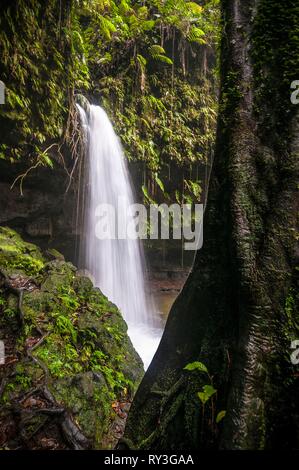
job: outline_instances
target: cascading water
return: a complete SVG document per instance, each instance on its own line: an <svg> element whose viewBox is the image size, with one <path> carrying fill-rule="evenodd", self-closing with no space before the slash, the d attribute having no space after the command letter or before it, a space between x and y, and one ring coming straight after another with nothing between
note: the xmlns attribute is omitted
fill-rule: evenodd
<svg viewBox="0 0 299 470"><path fill-rule="evenodd" d="M88 158L85 178L84 231L81 247L81 264L92 276L95 283L109 299L119 307L128 325L128 332L135 348L143 360L146 369L149 364L157 347L161 335L161 331L155 320L153 303L150 297L146 296L144 272L143 251L139 239L111 239L111 236L106 239L99 239L97 232L97 224L99 220L99 208L108 205L115 210L106 212L107 233L126 233L128 223L134 225L134 215L129 211L134 202L128 170L120 142L105 111L100 106L88 105L86 110L77 104L85 133Z"/></svg>

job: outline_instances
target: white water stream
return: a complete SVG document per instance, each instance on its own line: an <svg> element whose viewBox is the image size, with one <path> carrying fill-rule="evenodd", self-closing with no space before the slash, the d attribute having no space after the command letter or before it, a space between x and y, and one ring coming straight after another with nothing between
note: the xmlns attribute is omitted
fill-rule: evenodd
<svg viewBox="0 0 299 470"><path fill-rule="evenodd" d="M138 239L98 239L98 225L100 221L100 212L103 204L108 204L113 207L115 212L107 211L105 219L109 233L125 233L128 223L134 224L134 214L130 214L130 208L134 201L130 178L121 144L105 111L100 106L88 105L85 110L77 104L86 138L86 148L88 160L85 174L84 233L81 249L81 258L84 268L92 275L94 282L111 301L117 305L128 325L128 332L134 346L147 368L157 348L161 335L161 330L155 320L153 300L146 294L145 283L145 269L142 245ZM115 228L115 219L118 225ZM121 197L121 209L119 203Z"/></svg>

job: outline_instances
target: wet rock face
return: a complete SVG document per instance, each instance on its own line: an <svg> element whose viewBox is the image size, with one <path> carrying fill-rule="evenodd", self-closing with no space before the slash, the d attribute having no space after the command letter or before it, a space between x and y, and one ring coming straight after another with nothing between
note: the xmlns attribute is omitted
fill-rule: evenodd
<svg viewBox="0 0 299 470"><path fill-rule="evenodd" d="M5 448L54 449L73 448L77 449L94 448L112 448L122 434L128 410L135 391L144 373L141 360L135 351L127 334L127 327L118 309L85 277L81 276L72 264L64 261L63 256L53 250L44 255L36 245L24 241L16 232L0 226L0 339L5 343L5 364L0 367L0 446Z"/></svg>
<svg viewBox="0 0 299 470"><path fill-rule="evenodd" d="M49 247L55 247L64 253L67 259L74 261L76 235L74 231L74 214L76 205L74 193L72 188L65 195L68 179L66 172L61 168L51 169L40 167L29 172L20 188L20 179L15 180L29 168L17 164L11 165L5 161L0 161L0 225L15 228L25 239L37 244L45 249Z"/></svg>

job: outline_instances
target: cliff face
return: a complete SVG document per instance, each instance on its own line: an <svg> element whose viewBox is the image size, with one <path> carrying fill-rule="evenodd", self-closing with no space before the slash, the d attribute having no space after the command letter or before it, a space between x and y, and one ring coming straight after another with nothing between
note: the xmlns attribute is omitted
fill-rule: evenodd
<svg viewBox="0 0 299 470"><path fill-rule="evenodd" d="M23 241L17 233L7 228L0 228L0 263L1 267L0 308L0 338L5 347L5 364L0 366L0 446L7 449L73 448L77 449L113 447L122 433L127 413L134 393L143 373L143 366L127 335L127 327L118 309L99 290L94 288L90 280L80 275L72 264L65 262L63 256L54 250L43 254L37 246Z"/></svg>
<svg viewBox="0 0 299 470"><path fill-rule="evenodd" d="M76 54L73 48L72 26L74 19L73 2L52 0L45 3L33 0L27 1L19 0L15 2L5 2L1 5L0 26L0 76L5 85L5 103L0 105L0 224L17 228L26 238L37 242L44 246L51 244L64 251L68 259L74 251L74 242L72 234L72 218L75 205L72 189L65 198L65 191L70 181L69 175L73 168L75 151L71 142L74 129L74 102L73 97L75 82L80 83L80 71L75 59Z"/></svg>
<svg viewBox="0 0 299 470"><path fill-rule="evenodd" d="M63 168L57 166L54 170L50 168L40 167L31 171L24 181L21 193L19 179L13 188L12 186L16 178L24 173L26 169L22 163L16 164L0 161L0 225L7 226L17 230L26 240L36 243L43 248L55 248L62 252L67 259L76 262L76 248L75 218L76 204L75 193L71 189L66 195L65 192L69 179Z"/></svg>

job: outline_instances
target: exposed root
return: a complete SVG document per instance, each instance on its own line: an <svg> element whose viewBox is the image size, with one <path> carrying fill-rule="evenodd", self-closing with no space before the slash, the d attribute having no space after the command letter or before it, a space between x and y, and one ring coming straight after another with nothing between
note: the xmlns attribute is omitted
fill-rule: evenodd
<svg viewBox="0 0 299 470"><path fill-rule="evenodd" d="M39 331L42 336L37 343L30 347L26 347L26 355L25 359L32 361L43 370L44 374L42 384L28 392L20 401L12 403L10 406L5 405L1 407L15 414L22 416L44 415L50 417L57 417L61 430L66 442L75 450L81 450L90 448L90 442L83 434L79 428L74 422L68 410L56 401L49 389L50 377L49 371L45 363L39 358L33 355L34 350L41 346L50 333L43 334L39 328ZM19 314L18 318L20 327L23 327L24 321L24 313L22 307L25 287L19 288L13 286L11 281L4 271L0 270L0 274L4 280L3 285L11 292L18 296L18 310ZM27 399L35 393L41 393L50 405L49 407L45 402L45 407L33 407L27 408L22 405ZM0 399L4 391L8 381L15 373L15 371L5 374L0 385ZM45 420L37 429L35 429L30 437L34 436L46 422ZM22 437L22 430L19 435ZM27 435L26 441L29 441Z"/></svg>
<svg viewBox="0 0 299 470"><path fill-rule="evenodd" d="M176 414L182 403L184 399L183 394L178 394L178 392L182 386L185 382L185 377L181 376L174 384L170 389L166 391L156 390L155 389L151 390L151 394L162 397L160 405L158 420L158 425L150 435L138 444L138 449L146 449L150 447L154 441L158 441L166 430L167 427L172 420ZM171 399L173 399L171 404L166 412L165 411L166 407L168 406ZM164 417L163 421L160 420L164 412Z"/></svg>
<svg viewBox="0 0 299 470"><path fill-rule="evenodd" d="M69 413L65 411L61 424L62 429L64 436L71 446L76 450L82 450L90 448L90 442L83 434L73 421Z"/></svg>
<svg viewBox="0 0 299 470"><path fill-rule="evenodd" d="M4 279L3 284L7 289L18 297L18 319L20 327L22 327L24 323L24 313L22 308L24 292L27 289L24 287L18 288L14 286L13 285L10 279L7 275L3 270L0 270L0 274L3 278Z"/></svg>
<svg viewBox="0 0 299 470"><path fill-rule="evenodd" d="M29 410L50 415L56 415L60 417L60 421L61 429L66 440L75 450L83 450L90 447L90 443L73 421L70 414L65 408L58 404L49 389L49 372L47 366L38 358L32 355L32 352L41 345L49 334L47 333L34 345L30 348L27 349L27 355L44 371L44 383L41 388L46 399L52 404L53 408L48 408L33 410Z"/></svg>
<svg viewBox="0 0 299 470"><path fill-rule="evenodd" d="M185 377L181 376L174 384L169 390L163 391L153 389L151 390L151 394L161 397L162 397L159 414L159 420L162 415L165 408L169 401L169 399L173 397L181 387L185 381Z"/></svg>
<svg viewBox="0 0 299 470"><path fill-rule="evenodd" d="M68 170L69 181L64 194L67 194L70 188L73 181L76 170L78 166L78 162L83 158L84 154L84 138L77 109L75 105L75 101L73 91L72 92L70 98L70 102L68 119L65 134L64 139L70 149L72 159L74 163L70 172Z"/></svg>
<svg viewBox="0 0 299 470"><path fill-rule="evenodd" d="M137 450L136 446L134 444L130 439L123 437L121 438L120 438L117 445L117 449L120 450Z"/></svg>

